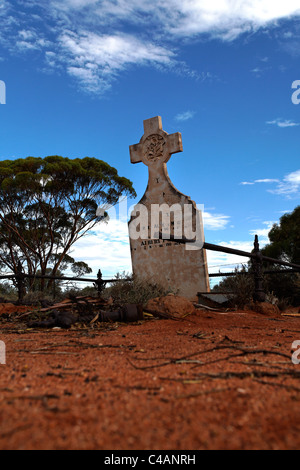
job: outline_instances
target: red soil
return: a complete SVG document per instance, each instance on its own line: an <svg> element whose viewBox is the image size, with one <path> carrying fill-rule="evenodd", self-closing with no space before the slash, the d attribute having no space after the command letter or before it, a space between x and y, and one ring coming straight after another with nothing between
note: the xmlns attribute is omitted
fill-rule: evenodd
<svg viewBox="0 0 300 470"><path fill-rule="evenodd" d="M267 316L252 312L233 312L224 314L200 311L181 320L164 320L151 318L134 324L95 324L91 327L45 330L27 329L26 324L19 321L2 322L0 326L0 340L6 344L6 364L0 365L0 449L59 449L158 450L245 449L298 449L300 445L300 365L292 363L292 342L300 339L300 318L279 315ZM230 377L228 372L245 374ZM202 373L215 374L208 377Z"/></svg>

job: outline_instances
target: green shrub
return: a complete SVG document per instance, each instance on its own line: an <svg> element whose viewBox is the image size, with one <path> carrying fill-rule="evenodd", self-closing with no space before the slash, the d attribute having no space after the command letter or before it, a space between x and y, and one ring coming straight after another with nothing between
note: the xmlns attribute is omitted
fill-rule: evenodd
<svg viewBox="0 0 300 470"><path fill-rule="evenodd" d="M0 297L5 300L14 301L16 301L18 298L17 290L8 282L7 281L5 282L1 282L0 285Z"/></svg>
<svg viewBox="0 0 300 470"><path fill-rule="evenodd" d="M246 266L242 266L242 269L236 268L235 269L236 276L225 277L218 285L214 287L213 292L229 292L233 294L233 297L231 301L232 305L241 308L247 304L252 300L254 289L254 281L252 273L247 275L248 271Z"/></svg>
<svg viewBox="0 0 300 470"><path fill-rule="evenodd" d="M263 288L266 295L266 301L277 305L282 310L288 306L296 306L300 304L300 274L295 274L276 273L272 274L263 274ZM213 288L213 292L230 292L234 294L234 297L232 301L233 305L241 308L249 303L253 299L254 287L254 275L250 264L250 268L244 266L240 269L236 268L235 271L236 275L234 276L224 278L218 285ZM279 268L274 267L272 268L268 267L268 270L273 269L275 270Z"/></svg>
<svg viewBox="0 0 300 470"><path fill-rule="evenodd" d="M40 305L42 300L43 301L54 302L53 296L44 292L40 291L30 291L25 294L25 295L22 300L22 303L29 305L39 306ZM55 301L59 301L60 300L56 296Z"/></svg>
<svg viewBox="0 0 300 470"><path fill-rule="evenodd" d="M266 293L271 292L278 298L280 303L283 305L300 306L300 274L294 273L275 273L271 274L264 275L264 288ZM274 270L279 269L278 267L268 267L268 270Z"/></svg>
<svg viewBox="0 0 300 470"><path fill-rule="evenodd" d="M167 289L152 278L140 278L133 275L123 273L121 274L118 273L115 277L117 282L112 282L111 285L104 290L103 295L105 298L112 297L116 303L122 304L127 303L136 303L145 306L150 299L166 295L172 292L172 289Z"/></svg>

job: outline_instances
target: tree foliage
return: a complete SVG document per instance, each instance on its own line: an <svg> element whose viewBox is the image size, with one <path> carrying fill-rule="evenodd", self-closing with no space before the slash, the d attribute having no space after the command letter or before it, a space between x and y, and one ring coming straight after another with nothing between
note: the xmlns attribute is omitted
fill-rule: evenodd
<svg viewBox="0 0 300 470"><path fill-rule="evenodd" d="M248 266L244 265L240 268L236 267L234 271L236 275L222 278L218 285L214 286L213 292L227 292L233 295L231 302L234 305L240 308L244 307L248 303L252 300L254 291L254 279L252 271L251 264L248 264Z"/></svg>
<svg viewBox="0 0 300 470"><path fill-rule="evenodd" d="M284 214L280 219L279 224L274 224L268 235L270 243L261 249L262 255L300 265L300 205L290 213ZM284 267L264 261L263 263L265 271L274 271L274 273L263 275L263 284L265 293L270 297L273 296L278 299L278 303L284 305L294 305L298 306L300 302L300 274L288 272L290 268L286 268L286 274ZM236 276L226 278L222 279L218 285L214 287L213 291L229 291L234 293L237 305L242 305L251 299L254 290L253 273L253 264L251 259L246 266L240 270L236 269ZM242 272L248 272L249 276L241 275ZM280 274L275 272L282 269Z"/></svg>
<svg viewBox="0 0 300 470"><path fill-rule="evenodd" d="M280 219L279 224L274 224L268 235L270 243L261 250L263 255L274 258L279 259L300 265L300 206L298 206L290 213L284 214ZM267 289L275 294L280 299L286 299L290 304L299 305L300 299L300 274L295 274L289 273L287 274L273 274L265 276L265 285ZM279 268L278 266L270 265L266 263L267 270L275 270Z"/></svg>
<svg viewBox="0 0 300 470"><path fill-rule="evenodd" d="M72 261L68 254L73 244L97 224L105 219L107 212L97 213L98 207L107 208L116 204L121 196L136 196L131 181L118 175L117 170L104 161L95 158L71 159L58 156L51 156L44 158L29 157L24 159L0 161L0 267L16 273L19 260L27 273L35 275L38 271L44 275L51 266L51 275L55 275L64 265L72 264L74 272L78 275L85 272L89 269L85 263Z"/></svg>
<svg viewBox="0 0 300 470"><path fill-rule="evenodd" d="M279 224L274 224L268 235L271 243L267 245L261 250L264 255L278 259L286 260L292 263L300 264L300 206L297 206L293 212L284 214L280 219Z"/></svg>

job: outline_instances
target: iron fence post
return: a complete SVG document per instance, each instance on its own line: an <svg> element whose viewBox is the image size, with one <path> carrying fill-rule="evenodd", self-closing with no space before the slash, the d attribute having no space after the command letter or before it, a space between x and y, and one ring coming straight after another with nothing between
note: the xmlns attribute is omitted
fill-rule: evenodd
<svg viewBox="0 0 300 470"><path fill-rule="evenodd" d="M22 269L22 265L20 261L18 263L17 270L17 274L15 278L16 278L18 293L18 299L19 303L21 303L24 297L25 293L25 285L24 281L25 277Z"/></svg>
<svg viewBox="0 0 300 470"><path fill-rule="evenodd" d="M263 284L263 277L262 270L263 256L259 248L258 236L256 234L255 236L254 244L254 248L253 253L257 254L255 255L257 256L253 259L254 277L254 291L253 300L259 302L264 302L266 298L266 295L264 291Z"/></svg>
<svg viewBox="0 0 300 470"><path fill-rule="evenodd" d="M97 280L96 285L98 293L98 296L100 296L106 284L106 283L102 278L102 273L100 269L99 268L97 275Z"/></svg>

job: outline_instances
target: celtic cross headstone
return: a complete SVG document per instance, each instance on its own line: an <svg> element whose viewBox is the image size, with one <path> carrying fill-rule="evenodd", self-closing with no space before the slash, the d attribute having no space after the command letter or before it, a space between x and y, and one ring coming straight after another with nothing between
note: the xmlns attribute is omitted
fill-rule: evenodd
<svg viewBox="0 0 300 470"><path fill-rule="evenodd" d="M167 163L174 153L182 152L182 139L180 133L168 134L163 130L161 117L158 116L144 121L144 134L139 143L130 146L130 157L133 164L143 162L148 168L148 184L144 195L133 211L129 223L130 244L133 273L139 277L158 282L171 290L192 300L197 300L197 292L209 292L209 281L205 251L202 247L204 240L202 213L191 198L178 191L172 183L167 171ZM183 245L182 240L194 241Z"/></svg>

